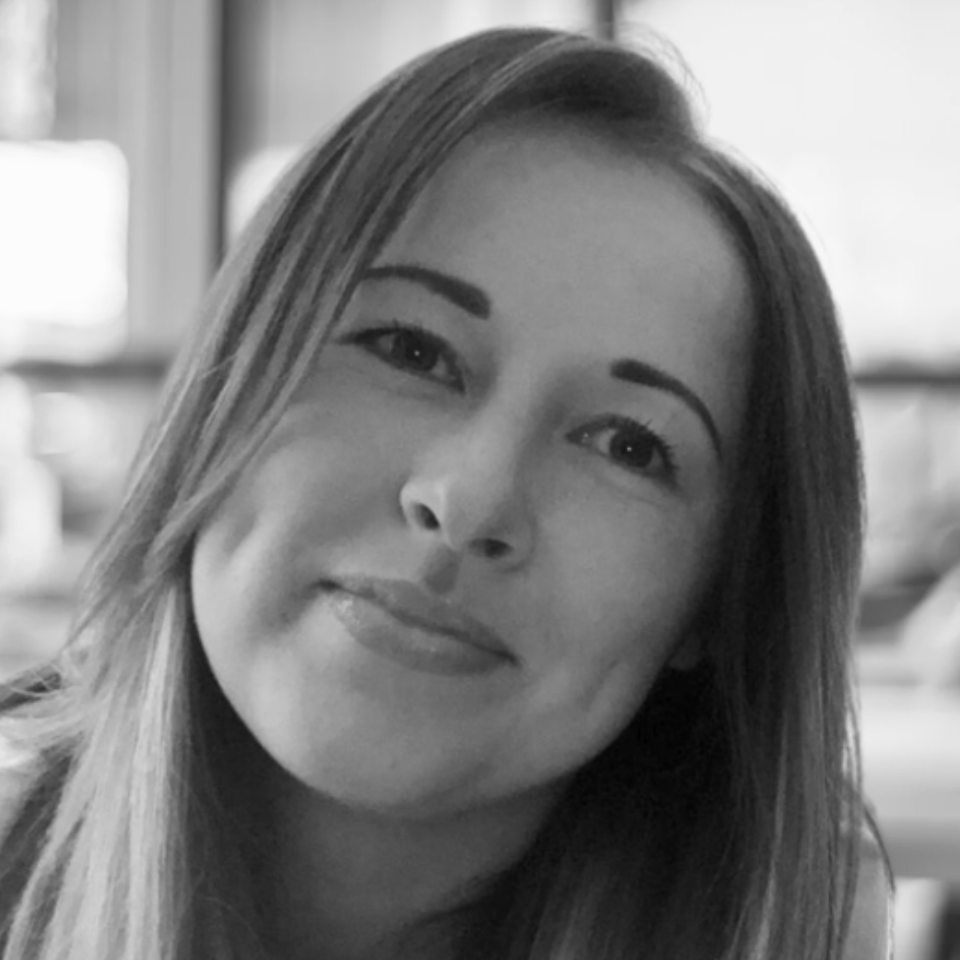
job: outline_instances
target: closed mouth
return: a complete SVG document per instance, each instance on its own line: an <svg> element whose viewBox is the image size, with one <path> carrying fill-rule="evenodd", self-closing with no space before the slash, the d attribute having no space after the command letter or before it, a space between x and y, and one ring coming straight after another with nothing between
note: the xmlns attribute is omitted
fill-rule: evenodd
<svg viewBox="0 0 960 960"><path fill-rule="evenodd" d="M493 655L516 662L516 657L497 633L450 602L439 598L413 583L407 581L365 577L344 577L336 580L324 580L323 587L342 590L375 604L403 623L415 628L444 635Z"/></svg>

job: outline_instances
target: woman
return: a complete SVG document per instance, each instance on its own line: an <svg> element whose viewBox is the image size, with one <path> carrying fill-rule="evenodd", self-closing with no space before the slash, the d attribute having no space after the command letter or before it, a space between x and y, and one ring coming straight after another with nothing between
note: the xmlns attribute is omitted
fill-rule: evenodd
<svg viewBox="0 0 960 960"><path fill-rule="evenodd" d="M286 176L218 277L194 339L183 350L131 480L130 491L90 578L80 632L87 655L59 665L60 680L8 710L6 735L33 757L20 765L25 797L8 832L0 882L6 958L395 957L625 958L638 955L701 958L882 956L886 881L864 836L847 651L861 544L860 471L847 370L828 288L805 238L773 190L706 141L677 82L653 58L590 39L540 30L503 30L471 37L425 56L383 83Z"/></svg>

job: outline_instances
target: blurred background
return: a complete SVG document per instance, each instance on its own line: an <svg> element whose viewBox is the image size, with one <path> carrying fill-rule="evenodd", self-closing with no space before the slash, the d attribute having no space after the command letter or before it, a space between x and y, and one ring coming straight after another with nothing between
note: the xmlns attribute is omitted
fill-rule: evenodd
<svg viewBox="0 0 960 960"><path fill-rule="evenodd" d="M712 131L765 170L789 198L812 233L838 295L855 371L866 450L870 525L857 645L866 782L899 879L896 930L899 960L960 959L960 398L960 2L948 0L0 0L0 680L54 653L65 637L76 577L117 502L126 471L170 359L218 261L274 179L303 144L334 120L383 74L431 45L498 24L546 24L629 40L650 25L678 46L701 85Z"/></svg>

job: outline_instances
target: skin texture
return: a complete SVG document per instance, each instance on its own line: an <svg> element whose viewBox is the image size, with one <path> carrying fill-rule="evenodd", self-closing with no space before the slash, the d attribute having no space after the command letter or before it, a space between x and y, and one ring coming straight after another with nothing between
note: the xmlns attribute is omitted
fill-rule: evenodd
<svg viewBox="0 0 960 960"><path fill-rule="evenodd" d="M414 277L382 276L365 279L332 343L265 446L197 538L192 589L201 641L226 697L275 765L287 842L300 889L324 887L328 902L357 903L350 890L362 888L368 905L383 891L381 917L443 901L457 885L511 859L529 838L568 776L612 740L634 714L664 666L688 667L698 656L692 619L715 564L744 396L750 313L746 277L729 241L705 205L678 178L574 130L530 127L491 130L471 141L433 181L377 261L378 268L421 265L480 287L490 301L489 318L480 319ZM335 614L324 582L352 575L404 579L483 622L500 637L508 652L479 673L433 673L405 665L359 645ZM700 416L673 393L611 378L610 363L624 356L655 365L696 394L714 422L722 454ZM394 324L421 326L426 333L391 330Z"/></svg>

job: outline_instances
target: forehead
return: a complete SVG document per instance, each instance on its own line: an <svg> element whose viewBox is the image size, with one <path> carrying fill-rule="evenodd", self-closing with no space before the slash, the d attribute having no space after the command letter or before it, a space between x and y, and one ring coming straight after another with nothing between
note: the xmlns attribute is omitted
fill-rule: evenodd
<svg viewBox="0 0 960 960"><path fill-rule="evenodd" d="M556 348L599 358L628 354L662 365L671 375L697 385L730 424L738 419L739 390L728 381L742 381L751 327L748 280L735 246L716 214L678 174L588 130L553 122L500 125L483 131L465 142L428 185L379 258L380 262L408 262L445 270L482 288L492 301L492 318L545 335Z"/></svg>

